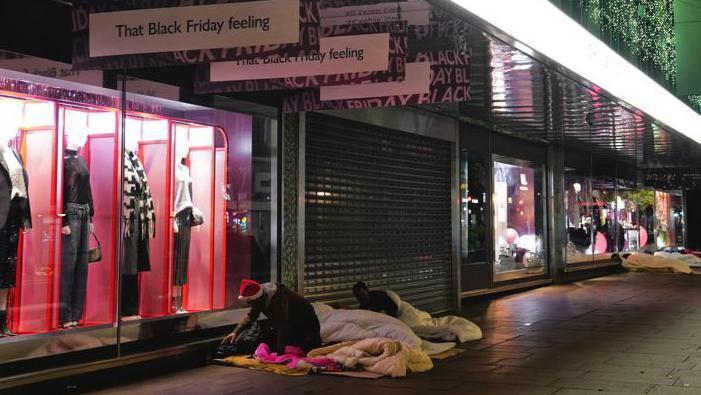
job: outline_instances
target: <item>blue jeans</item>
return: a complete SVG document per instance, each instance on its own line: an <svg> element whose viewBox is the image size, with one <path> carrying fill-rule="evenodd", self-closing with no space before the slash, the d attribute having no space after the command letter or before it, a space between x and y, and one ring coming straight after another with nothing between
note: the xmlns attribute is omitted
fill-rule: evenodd
<svg viewBox="0 0 701 395"><path fill-rule="evenodd" d="M70 227L71 235L62 235L62 260L61 265L60 290L59 323L63 324L68 322L81 320L85 303L87 287L89 238L89 216L90 210L87 204L82 205L67 203L65 209L64 226Z"/></svg>

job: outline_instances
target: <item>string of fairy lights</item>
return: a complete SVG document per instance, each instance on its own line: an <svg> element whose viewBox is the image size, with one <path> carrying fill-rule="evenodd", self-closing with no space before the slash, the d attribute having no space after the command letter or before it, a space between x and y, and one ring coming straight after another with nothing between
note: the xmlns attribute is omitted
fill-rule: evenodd
<svg viewBox="0 0 701 395"><path fill-rule="evenodd" d="M624 44L630 53L644 63L651 63L659 72L664 79L673 86L676 81L676 59L674 27L674 0L582 0L584 14L588 18L591 28L599 30L598 35L615 39Z"/></svg>

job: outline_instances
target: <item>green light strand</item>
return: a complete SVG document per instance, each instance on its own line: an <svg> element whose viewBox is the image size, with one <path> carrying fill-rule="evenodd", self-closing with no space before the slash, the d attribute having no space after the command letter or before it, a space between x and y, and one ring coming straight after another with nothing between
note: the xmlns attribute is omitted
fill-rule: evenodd
<svg viewBox="0 0 701 395"><path fill-rule="evenodd" d="M701 113L701 95L688 95L687 98L689 105L696 111L700 113Z"/></svg>
<svg viewBox="0 0 701 395"><path fill-rule="evenodd" d="M674 84L676 79L676 57L674 27L674 0L582 0L582 4L591 29L602 38L612 38L624 44L629 52L642 62L652 64L667 81Z"/></svg>

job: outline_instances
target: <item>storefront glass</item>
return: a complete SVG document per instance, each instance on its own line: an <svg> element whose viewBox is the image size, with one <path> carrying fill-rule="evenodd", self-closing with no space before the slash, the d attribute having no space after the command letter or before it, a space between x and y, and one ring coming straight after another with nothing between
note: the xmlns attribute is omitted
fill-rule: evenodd
<svg viewBox="0 0 701 395"><path fill-rule="evenodd" d="M240 307L234 293L243 277L265 282L271 280L271 237L274 233L271 179L273 120L180 103L0 70L0 215L0 364L80 350L97 349L155 338L151 343L163 345L165 340L177 342L189 333L221 327L235 322L235 308Z"/></svg>
<svg viewBox="0 0 701 395"><path fill-rule="evenodd" d="M678 192L655 191L655 216L657 221L656 228L656 245L658 249L662 249L670 247L680 247L684 246L684 218L682 194Z"/></svg>
<svg viewBox="0 0 701 395"><path fill-rule="evenodd" d="M493 164L494 188L493 192L494 212L494 237L495 257L494 270L497 275L535 275L545 273L546 252L545 247L545 237L543 225L544 220L543 171L542 167L524 161L514 160L497 157Z"/></svg>
<svg viewBox="0 0 701 395"><path fill-rule="evenodd" d="M619 180L617 198L617 219L621 226L624 236L624 246L621 252L655 251L655 239L654 241L655 227L654 194L653 190L640 189L636 189L634 185Z"/></svg>
<svg viewBox="0 0 701 395"><path fill-rule="evenodd" d="M565 205L568 242L566 251L568 264L581 263L588 263L592 261L595 248L596 220L593 216L592 189L589 162L579 165L565 168Z"/></svg>
<svg viewBox="0 0 701 395"><path fill-rule="evenodd" d="M488 210L487 202L488 190L488 163L486 155L475 152L461 151L460 172L461 214L461 257L464 262L479 262L487 260L487 238L488 226L487 222Z"/></svg>

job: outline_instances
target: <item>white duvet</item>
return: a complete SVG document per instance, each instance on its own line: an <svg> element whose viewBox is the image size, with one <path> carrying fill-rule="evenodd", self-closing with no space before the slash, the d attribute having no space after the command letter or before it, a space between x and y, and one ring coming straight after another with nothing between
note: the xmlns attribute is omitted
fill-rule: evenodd
<svg viewBox="0 0 701 395"><path fill-rule="evenodd" d="M464 318L456 316L449 316L434 318L428 313L420 310L416 308L409 303L404 301L394 292L387 290L387 295L398 305L398 319L411 328L416 335L422 338L464 342L482 339L482 331L477 325Z"/></svg>
<svg viewBox="0 0 701 395"><path fill-rule="evenodd" d="M320 332L323 344L352 341L358 341L371 338L388 338L402 342L414 349L423 351L429 355L435 355L455 347L455 343L433 343L423 340L414 333L411 328L401 321L385 314L364 310L335 309L324 303L312 303L320 323Z"/></svg>

